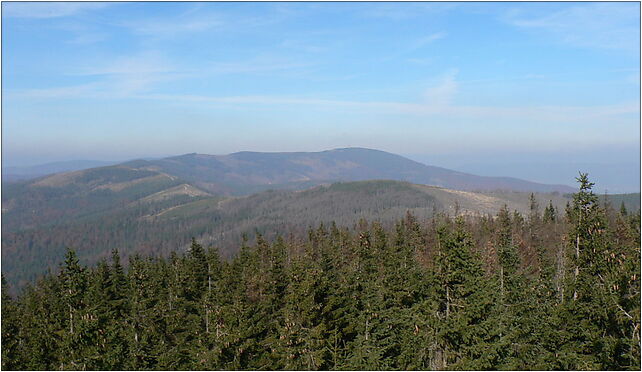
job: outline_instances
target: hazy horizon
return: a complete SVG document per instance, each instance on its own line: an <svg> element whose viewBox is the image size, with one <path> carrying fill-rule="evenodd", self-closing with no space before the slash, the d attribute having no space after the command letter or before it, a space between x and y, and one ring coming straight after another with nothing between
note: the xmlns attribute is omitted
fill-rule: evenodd
<svg viewBox="0 0 642 372"><path fill-rule="evenodd" d="M475 174L516 177L543 183L573 184L578 169L597 175L597 189L615 192L639 191L640 156L640 76L639 3L3 3L3 166L22 166L69 160L123 161L136 158L161 157L190 153L226 154L241 151L318 151L347 147L363 147L391 152L428 164Z"/></svg>

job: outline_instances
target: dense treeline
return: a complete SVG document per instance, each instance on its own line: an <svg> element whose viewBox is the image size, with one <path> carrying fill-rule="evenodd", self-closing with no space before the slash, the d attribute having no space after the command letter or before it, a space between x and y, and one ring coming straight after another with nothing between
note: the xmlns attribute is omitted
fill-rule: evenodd
<svg viewBox="0 0 642 372"><path fill-rule="evenodd" d="M310 230L306 239L278 238L270 243L258 233L254 242L245 241L234 260L222 260L214 247L206 250L194 240L186 255L173 254L168 258L130 256L128 270L124 271L117 251L93 268L82 267L71 249L57 275L46 276L14 298L9 296L3 279L2 304L2 369L336 369L371 370L406 369L640 369L640 216L599 203L585 175L580 175L580 189L563 215L549 204L542 213L534 199L527 217L504 208L494 217L467 218L439 215L421 224L411 213L390 229L363 220L352 229L320 226Z"/></svg>

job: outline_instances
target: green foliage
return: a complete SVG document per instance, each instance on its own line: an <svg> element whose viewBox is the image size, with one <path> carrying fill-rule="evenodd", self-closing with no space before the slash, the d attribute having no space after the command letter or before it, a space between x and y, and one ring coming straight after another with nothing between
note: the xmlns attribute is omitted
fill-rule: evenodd
<svg viewBox="0 0 642 372"><path fill-rule="evenodd" d="M540 218L535 202L526 218L503 207L495 217L451 219L439 213L425 223L408 213L393 226L362 220L351 229L336 226L309 228L306 239L296 235L270 240L257 232L251 241L245 236L237 256L225 261L214 247L206 249L193 238L186 254L154 257L130 256L127 270L121 265L118 251L113 250L110 261L103 260L90 269L80 264L75 252L69 249L57 275L47 275L12 298L3 277L2 296L2 368L22 370L84 369L105 370L236 370L259 369L282 370L325 370L506 369L515 370L576 369L640 369L640 214L627 212L608 219L584 174L580 176L580 189L567 209L567 221L557 218L549 207Z"/></svg>

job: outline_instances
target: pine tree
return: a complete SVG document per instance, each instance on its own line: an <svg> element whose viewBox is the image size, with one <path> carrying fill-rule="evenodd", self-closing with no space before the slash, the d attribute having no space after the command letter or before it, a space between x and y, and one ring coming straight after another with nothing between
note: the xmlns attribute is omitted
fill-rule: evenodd
<svg viewBox="0 0 642 372"><path fill-rule="evenodd" d="M195 349L198 333L203 332L199 312L201 299L199 295L203 286L200 281L206 274L202 269L204 262L196 262L193 255L190 251L187 256L180 257L176 255L170 256L168 284L169 291L168 296L168 305L164 314L165 324L164 337L167 343L167 349L159 355L158 366L164 369L194 369L196 361Z"/></svg>
<svg viewBox="0 0 642 372"><path fill-rule="evenodd" d="M112 345L107 346L107 329L108 325L113 318L111 313L109 300L106 295L107 289L111 284L111 277L108 264L102 259L93 271L92 275L88 275L88 287L85 295L87 306L87 315L84 324L84 333L86 333L86 340L81 350L79 350L88 369L108 369L113 361L109 355Z"/></svg>
<svg viewBox="0 0 642 372"><path fill-rule="evenodd" d="M86 304L84 300L84 296L87 289L87 276L84 268L80 265L75 253L72 249L68 249L65 256L65 261L60 276L63 291L62 296L63 301L67 310L67 329L62 341L61 350L68 355L66 362L63 362L63 368L80 369L85 369L88 367L79 352L82 348L81 346L88 341L87 338L91 337L86 327L88 319L86 311Z"/></svg>
<svg viewBox="0 0 642 372"><path fill-rule="evenodd" d="M490 362L482 358L486 349L489 335L487 325L493 301L483 271L481 261L472 251L472 241L470 236L465 230L463 218L458 217L456 221L456 227L454 232L450 233L443 229L439 231L441 244L441 250L437 258L437 272L440 282L438 296L441 304L440 309L441 317L439 337L442 348L441 353L443 361L437 364L443 369L454 368L475 369L492 368Z"/></svg>
<svg viewBox="0 0 642 372"><path fill-rule="evenodd" d="M284 368L288 370L310 370L327 369L330 357L325 342L327 337L326 326L323 321L323 304L327 295L323 272L318 260L312 260L313 252L309 248L303 256L294 259L289 271L289 279L282 310L283 320L279 326L278 335L274 353L284 360Z"/></svg>
<svg viewBox="0 0 642 372"><path fill-rule="evenodd" d="M222 277L224 273L224 266L220 259L219 252L217 248L210 247L206 253L207 271L207 287L202 300L204 324L205 324L205 332L202 337L197 354L197 359L199 362L199 368L210 369L221 369L225 361L222 355L224 346L222 341L224 334L224 327L223 312L225 300L224 299L227 294L227 290L222 283Z"/></svg>
<svg viewBox="0 0 642 372"><path fill-rule="evenodd" d="M355 298L352 310L356 312L350 315L355 333L355 337L349 345L351 352L348 358L346 367L352 369L358 369L377 370L390 368L389 361L385 357L386 348L389 335L386 329L386 320L384 316L384 301L379 272L380 265L377 261L377 253L372 242L372 236L365 223L363 222L356 246L356 260L349 287Z"/></svg>
<svg viewBox="0 0 642 372"><path fill-rule="evenodd" d="M622 342L622 327L613 326L622 313L628 313L621 305L617 291L618 285L613 281L617 274L618 250L611 246L604 211L598 206L598 199L591 190L594 184L588 181L587 174L579 173L580 191L574 195L573 204L568 210L568 218L572 227L569 234L571 261L573 265L568 277L569 296L560 309L560 324L564 343L561 347L561 356L558 361L561 368L587 369L617 369L631 365L630 357L622 358L623 350L629 355L631 350L630 343ZM634 327L623 327L632 331ZM624 338L630 339L634 336L630 335Z"/></svg>
<svg viewBox="0 0 642 372"><path fill-rule="evenodd" d="M106 311L107 321L104 328L104 340L103 349L104 369L115 370L124 369L128 353L127 335L125 331L124 322L129 312L129 305L127 300L128 294L128 286L127 279L120 261L118 250L112 250L111 263L108 269L108 278L106 281L106 287L103 292L103 296L106 303Z"/></svg>
<svg viewBox="0 0 642 372"><path fill-rule="evenodd" d="M520 269L520 259L514 239L513 225L507 209L505 205L499 212L497 220L498 224L497 245L499 269L499 283L498 298L495 311L497 326L496 340L492 342L491 350L496 356L494 368L520 370L533 368L538 364L533 364L534 360L542 355L542 350L537 346L542 328L541 324L546 321L544 314L537 312L535 292L536 282L529 280ZM529 223L537 224L538 219L536 209L532 207Z"/></svg>
<svg viewBox="0 0 642 372"><path fill-rule="evenodd" d="M431 284L434 284L432 278L427 278L427 272L421 265L420 258L425 250L426 241L423 230L415 217L408 212L403 221L397 224L393 242L389 242L381 225L375 225L374 235L387 244L378 244L377 255L381 263L381 271L378 275L381 279L381 316L383 320L380 332L386 365L393 369L428 369L432 360L433 340L436 335L435 328L432 323L436 309L435 302L429 297Z"/></svg>
<svg viewBox="0 0 642 372"><path fill-rule="evenodd" d="M164 352L165 347L161 347L166 342L159 342L162 336L154 332L154 323L161 327L161 315L154 305L159 299L154 293L153 288L152 269L138 254L130 257L128 280L130 287L128 291L130 300L130 311L126 323L127 327L126 332L130 352L125 369L152 369L157 367L158 355ZM163 275L165 270L162 264L156 266L157 275ZM166 281L160 280L159 286L168 287ZM172 297L168 295L168 302L172 303Z"/></svg>
<svg viewBox="0 0 642 372"><path fill-rule="evenodd" d="M620 210L620 214L623 216L627 216L628 214L628 212L625 206L624 201L621 202Z"/></svg>
<svg viewBox="0 0 642 372"><path fill-rule="evenodd" d="M2 311L1 315L2 317L2 370L11 370L24 369L18 356L20 353L20 328L18 304L14 300L9 293L9 287L5 279L4 274L1 277L2 305L1 303Z"/></svg>
<svg viewBox="0 0 642 372"><path fill-rule="evenodd" d="M549 223L553 223L556 221L557 217L556 209L555 208L552 204L552 200L549 200L549 205L545 208L543 216L543 221Z"/></svg>

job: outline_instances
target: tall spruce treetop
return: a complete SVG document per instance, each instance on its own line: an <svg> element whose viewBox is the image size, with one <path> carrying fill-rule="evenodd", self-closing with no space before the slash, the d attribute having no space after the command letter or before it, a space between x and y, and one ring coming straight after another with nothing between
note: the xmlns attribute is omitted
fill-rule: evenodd
<svg viewBox="0 0 642 372"><path fill-rule="evenodd" d="M442 320L439 335L442 344L441 355L442 361L437 363L443 368L483 369L492 367L482 357L490 326L487 321L493 302L492 296L490 296L488 283L485 279L481 260L472 249L474 243L471 236L466 230L463 218L461 216L456 219L454 232L449 232L443 226L439 230L440 250L436 263L437 274L440 278L439 289L437 295L440 302L440 313Z"/></svg>
<svg viewBox="0 0 642 372"><path fill-rule="evenodd" d="M561 345L563 357L559 358L560 368L581 369L620 369L621 339L619 331L613 327L618 311L617 296L613 291L612 274L615 267L612 259L615 255L609 241L604 210L599 207L598 198L591 190L594 184L589 182L587 174L581 173L577 179L580 184L580 188L573 198L573 204L567 210L570 225L569 236L570 253L572 266L567 285L573 296L567 299L561 309L563 327L561 334L569 339Z"/></svg>
<svg viewBox="0 0 642 372"><path fill-rule="evenodd" d="M569 221L571 225L570 238L574 251L572 257L573 266L574 268L572 285L573 291L573 301L582 295L589 295L592 290L591 285L585 281L592 277L590 272L586 272L587 275L580 276L580 267L587 269L596 264L597 237L601 234L605 226L602 214L599 209L598 198L591 190L595 183L589 182L587 173L581 173L577 179L580 184L579 192L573 195L573 203L568 212Z"/></svg>
<svg viewBox="0 0 642 372"><path fill-rule="evenodd" d="M531 192L529 199L530 206L529 207L529 220L531 223L535 223L539 220L540 216L539 211L539 204L536 199L533 192L532 194Z"/></svg>
<svg viewBox="0 0 642 372"><path fill-rule="evenodd" d="M543 216L543 221L547 223L553 223L555 222L557 217L556 215L556 211L552 203L552 200L549 200L549 205L545 208Z"/></svg>
<svg viewBox="0 0 642 372"><path fill-rule="evenodd" d="M72 335L74 332L74 314L81 307L84 294L87 288L87 280L84 268L80 266L79 261L74 250L68 249L65 256L65 261L60 275L64 290L63 296L69 310L69 330Z"/></svg>
<svg viewBox="0 0 642 372"><path fill-rule="evenodd" d="M520 261L514 241L513 236L512 224L510 215L506 205L498 212L498 224L499 222L497 248L500 273L499 279L500 283L500 300L502 304L513 302L509 297L516 294L517 277L516 272L519 267Z"/></svg>

